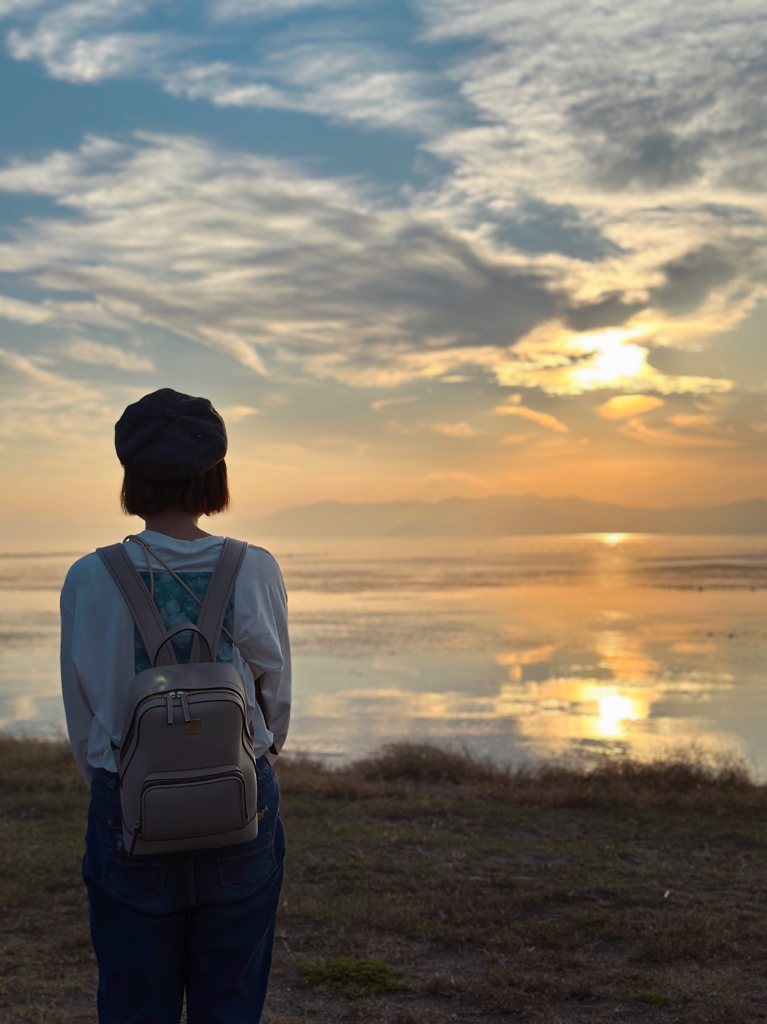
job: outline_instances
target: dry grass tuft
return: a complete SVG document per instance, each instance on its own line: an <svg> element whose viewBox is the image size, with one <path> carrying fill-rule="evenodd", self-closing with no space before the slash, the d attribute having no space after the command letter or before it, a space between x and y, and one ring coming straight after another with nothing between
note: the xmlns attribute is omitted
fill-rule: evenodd
<svg viewBox="0 0 767 1024"><path fill-rule="evenodd" d="M29 792L43 789L47 792L61 792L84 791L85 787L81 776L75 765L69 744L64 742L0 736L0 765L2 769L2 787L5 792Z"/></svg>
<svg viewBox="0 0 767 1024"><path fill-rule="evenodd" d="M604 759L591 766L545 764L512 770L477 757L466 751L447 750L428 744L404 742L386 745L379 753L346 766L330 767L317 760L287 755L277 763L281 784L285 791L331 797L374 797L412 793L418 789L469 792L472 796L509 802L568 807L620 807L628 809L664 808L711 813L737 813L767 811L767 786L755 782L746 763L733 759L709 762L697 750L650 762Z"/></svg>
<svg viewBox="0 0 767 1024"><path fill-rule="evenodd" d="M449 783L456 785L471 783L492 783L509 779L509 772L464 750L459 752L425 743L400 742L385 745L379 753L354 764L354 770L364 776L367 781L401 781L419 784L430 783Z"/></svg>

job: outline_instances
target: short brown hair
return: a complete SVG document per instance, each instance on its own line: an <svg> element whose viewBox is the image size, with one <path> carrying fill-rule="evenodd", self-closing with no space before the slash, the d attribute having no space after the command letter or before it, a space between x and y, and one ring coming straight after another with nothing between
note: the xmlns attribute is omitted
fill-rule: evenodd
<svg viewBox="0 0 767 1024"><path fill-rule="evenodd" d="M127 514L145 518L149 515L160 513L168 509L174 509L193 516L210 515L220 512L227 508L230 500L225 460L222 460L204 473L194 477L175 481L151 481L139 475L128 467L124 467L124 476L120 498L122 510Z"/></svg>

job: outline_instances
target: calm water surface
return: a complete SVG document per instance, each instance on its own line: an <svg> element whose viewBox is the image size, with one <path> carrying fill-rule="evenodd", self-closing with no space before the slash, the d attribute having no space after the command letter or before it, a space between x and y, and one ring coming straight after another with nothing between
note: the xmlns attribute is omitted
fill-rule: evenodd
<svg viewBox="0 0 767 1024"><path fill-rule="evenodd" d="M767 763L767 538L682 538L602 535L557 538L256 540L271 549L280 561L289 591L295 680L293 720L288 748L339 759L370 751L388 740L405 737L458 745L510 762L567 755L588 758L605 752L649 755L695 744L708 751L734 751L746 755L763 772ZM81 553L0 556L0 731L53 735L64 731L58 676L58 591L68 566Z"/></svg>

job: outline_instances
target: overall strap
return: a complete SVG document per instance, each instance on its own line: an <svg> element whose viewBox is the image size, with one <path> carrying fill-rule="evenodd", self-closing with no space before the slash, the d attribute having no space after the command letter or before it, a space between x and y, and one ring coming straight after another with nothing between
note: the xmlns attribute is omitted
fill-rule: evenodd
<svg viewBox="0 0 767 1024"><path fill-rule="evenodd" d="M221 554L210 578L198 616L197 626L206 639L213 659L215 660L224 621L233 589L247 551L247 543L226 538L223 543ZM199 640L196 635L193 642L192 661L199 660Z"/></svg>
<svg viewBox="0 0 767 1024"><path fill-rule="evenodd" d="M156 656L158 664L165 665L178 663L171 644L163 644L167 631L157 608L125 548L123 544L114 544L106 547L97 549L97 553L112 577L124 599L139 631L152 664Z"/></svg>

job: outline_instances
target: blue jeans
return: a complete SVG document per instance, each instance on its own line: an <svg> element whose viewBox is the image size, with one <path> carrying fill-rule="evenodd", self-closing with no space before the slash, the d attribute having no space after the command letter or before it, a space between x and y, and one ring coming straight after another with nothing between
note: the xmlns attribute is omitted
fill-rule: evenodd
<svg viewBox="0 0 767 1024"><path fill-rule="evenodd" d="M270 969L277 907L282 882L285 842L279 814L279 790L276 776L266 757L258 758L258 809L268 808L254 841L211 850L128 857L123 846L118 780L114 774L99 771L93 780L82 871L89 897L91 933L99 968L98 1011L100 1024L179 1024L185 991L188 1024L257 1024L261 1017Z"/></svg>

